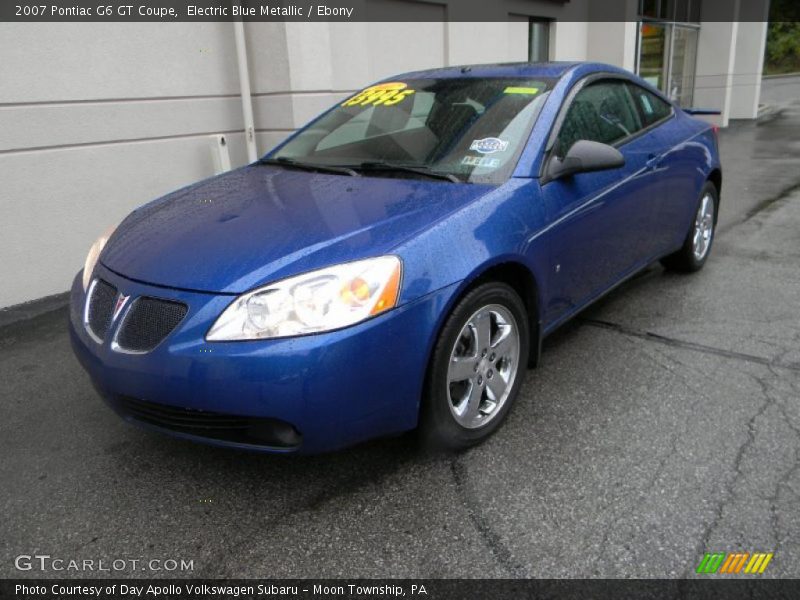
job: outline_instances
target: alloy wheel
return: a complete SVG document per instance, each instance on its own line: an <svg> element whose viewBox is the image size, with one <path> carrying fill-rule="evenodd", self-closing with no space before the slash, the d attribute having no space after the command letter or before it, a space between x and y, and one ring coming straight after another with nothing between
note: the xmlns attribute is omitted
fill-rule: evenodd
<svg viewBox="0 0 800 600"><path fill-rule="evenodd" d="M500 412L511 392L518 373L520 348L520 338L516 319L506 307L498 304L491 304L479 309L468 319L458 336L451 353L447 377L449 407L457 423L463 427L473 429L485 426Z"/></svg>
<svg viewBox="0 0 800 600"><path fill-rule="evenodd" d="M711 194L705 194L702 199L696 215L692 247L694 256L697 261L702 261L708 252L713 234L714 222L715 203Z"/></svg>

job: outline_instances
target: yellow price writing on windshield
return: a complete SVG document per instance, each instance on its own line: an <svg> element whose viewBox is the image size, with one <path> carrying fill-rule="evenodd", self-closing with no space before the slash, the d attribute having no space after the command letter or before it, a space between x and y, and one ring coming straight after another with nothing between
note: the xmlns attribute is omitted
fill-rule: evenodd
<svg viewBox="0 0 800 600"><path fill-rule="evenodd" d="M407 84L400 82L390 82L369 87L342 103L343 107L356 106L391 106L397 104L406 98L414 94L416 92L408 88Z"/></svg>

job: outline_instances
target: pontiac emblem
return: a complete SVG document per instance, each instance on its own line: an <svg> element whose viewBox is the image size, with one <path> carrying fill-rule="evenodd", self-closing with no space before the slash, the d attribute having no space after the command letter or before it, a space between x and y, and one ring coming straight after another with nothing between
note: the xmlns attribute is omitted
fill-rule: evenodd
<svg viewBox="0 0 800 600"><path fill-rule="evenodd" d="M130 296L127 296L120 294L117 299L114 309L112 317L112 322L116 320L119 315L127 302Z"/></svg>

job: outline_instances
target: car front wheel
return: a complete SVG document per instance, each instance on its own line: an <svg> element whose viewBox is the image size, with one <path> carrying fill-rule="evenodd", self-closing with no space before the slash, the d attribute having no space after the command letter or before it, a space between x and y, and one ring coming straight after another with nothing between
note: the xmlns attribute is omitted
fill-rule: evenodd
<svg viewBox="0 0 800 600"><path fill-rule="evenodd" d="M426 391L422 409L421 429L428 444L434 447L455 450L462 449L479 443L489 436L500 426L519 392L529 351L530 337L526 309L518 294L508 285L496 281L481 285L467 294L456 306L446 321L435 347L426 381Z"/></svg>

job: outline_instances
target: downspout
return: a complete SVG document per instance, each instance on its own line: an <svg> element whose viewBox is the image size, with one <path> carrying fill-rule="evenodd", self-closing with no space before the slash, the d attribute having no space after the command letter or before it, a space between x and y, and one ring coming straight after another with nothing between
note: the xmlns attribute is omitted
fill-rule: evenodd
<svg viewBox="0 0 800 600"><path fill-rule="evenodd" d="M233 22L234 27L240 87L244 124L244 131L248 158L248 162L251 163L257 160L258 154L256 145L249 71L248 65L243 21L239 20Z"/></svg>

